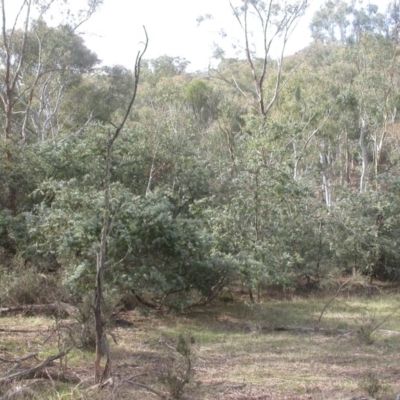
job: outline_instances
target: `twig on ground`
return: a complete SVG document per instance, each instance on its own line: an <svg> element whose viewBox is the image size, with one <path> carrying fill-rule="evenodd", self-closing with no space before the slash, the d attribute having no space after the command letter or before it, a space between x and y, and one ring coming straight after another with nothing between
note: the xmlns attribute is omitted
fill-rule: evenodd
<svg viewBox="0 0 400 400"><path fill-rule="evenodd" d="M247 386L245 385L247 384L241 384L237 385L232 385L227 388L222 394L223 395L224 395L230 391L233 390L242 389Z"/></svg>
<svg viewBox="0 0 400 400"><path fill-rule="evenodd" d="M138 374L128 378L122 379L122 381L126 381L125 380L129 382L130 380L135 379L139 377L145 376L149 376L148 375L147 373L140 373L142 374Z"/></svg>
<svg viewBox="0 0 400 400"><path fill-rule="evenodd" d="M54 361L63 357L69 353L72 348L73 347L70 347L65 350L53 356L48 357L48 358L41 363L36 366L16 373L0 378L0 383L8 382L19 379L25 378L31 376L33 376L38 372L47 366Z"/></svg>
<svg viewBox="0 0 400 400"><path fill-rule="evenodd" d="M163 399L169 398L168 397L168 396L160 392L159 392L144 384L127 379L123 379L123 381L134 385L145 389L150 392L157 395L158 396Z"/></svg>

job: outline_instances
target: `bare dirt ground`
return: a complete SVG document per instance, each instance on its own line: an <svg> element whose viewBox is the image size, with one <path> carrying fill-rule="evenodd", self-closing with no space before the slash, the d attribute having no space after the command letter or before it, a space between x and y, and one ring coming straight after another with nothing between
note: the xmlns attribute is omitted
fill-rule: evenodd
<svg viewBox="0 0 400 400"><path fill-rule="evenodd" d="M204 399L238 400L253 399L311 400L332 399L360 399L368 395L373 399L394 400L400 391L400 316L397 310L400 306L400 295L393 293L367 297L344 297L333 300L317 324L322 310L329 299L317 297L282 300L271 299L255 305L242 300L225 303L220 301L198 310L178 315L149 313L145 315L138 311L119 313L116 325L109 327L112 364L112 385L107 385L100 391L93 386L93 365L94 355L90 352L75 348L66 356L53 362L25 380L9 382L1 378L39 364L70 345L72 334L76 335L80 328L74 319L56 321L52 317L32 316L10 316L0 317L0 399L9 399L8 394L23 390L28 398L48 399L141 399L171 398L173 386L167 378L182 370L184 359L176 350L177 339L181 333L196 340L192 348L193 375L183 390L181 398L197 400Z"/></svg>

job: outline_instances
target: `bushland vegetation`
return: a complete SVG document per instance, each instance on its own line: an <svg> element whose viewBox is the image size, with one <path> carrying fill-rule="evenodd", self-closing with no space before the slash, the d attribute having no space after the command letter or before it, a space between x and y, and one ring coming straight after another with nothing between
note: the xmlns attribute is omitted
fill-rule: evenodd
<svg viewBox="0 0 400 400"><path fill-rule="evenodd" d="M38 378L60 383L46 368L57 359L67 377L67 354L74 349L91 349L108 359L103 371L95 370L96 389L112 384L113 328L119 312L135 309L150 316L145 328L153 339L165 321L167 333L177 313L199 317L198 328L206 335L200 310L214 315L209 303L227 303L217 318L239 320L238 310L258 310L269 319L265 299L273 293L289 300L311 295L321 299L317 316L297 322L289 318L283 323L252 324L252 336L242 338L236 327L219 336L231 334L243 343L242 356L253 346L265 346L259 332L270 328L275 341L297 332L319 333L310 340L328 343L325 317L347 293L379 297L390 292L392 305L356 328L337 333L344 339L357 333L365 343L397 314L395 290L400 280L400 145L398 109L400 102L399 58L400 12L398 1L392 1L384 12L376 6L328 1L316 12L310 26L314 42L294 55L285 55L285 45L308 5L306 0L288 2L243 0L232 4L233 16L243 28L243 58L226 58L222 48L216 48L219 65L205 72L188 72L186 59L167 56L146 60L147 31L133 71L121 66L102 66L76 30L100 5L100 1L89 1L86 8L56 27L46 22L46 13L55 2L21 1L20 21L9 20L3 0L0 63L0 88L2 132L0 143L0 305L4 323L14 325L9 315L47 313L55 316L55 326L49 344L57 338L58 352L16 378ZM176 353L157 374L169 390L155 389L151 382L141 385L154 396L182 396L193 381L196 339L184 331L168 349ZM371 396L383 396L390 379L385 374L363 375ZM202 398L240 398L240 384L233 383ZM18 370L26 359L22 353L29 347L20 348L12 359ZM60 319L68 316L81 328L64 327ZM284 398L286 392L273 389L265 398ZM14 371L9 370L0 383L10 385ZM382 339L382 353L396 344ZM72 377L66 392L73 398L71 383L82 384ZM281 46L281 56L273 57L273 46ZM19 385L3 393L18 395ZM11 343L0 350L9 353L14 349ZM29 324L50 322L39 318ZM253 382L257 375L241 377ZM334 384L326 398L333 398ZM68 2L60 2L60 7L69 7ZM20 393L30 395L31 387ZM232 303L237 314L231 315ZM252 37L261 39L253 45Z"/></svg>

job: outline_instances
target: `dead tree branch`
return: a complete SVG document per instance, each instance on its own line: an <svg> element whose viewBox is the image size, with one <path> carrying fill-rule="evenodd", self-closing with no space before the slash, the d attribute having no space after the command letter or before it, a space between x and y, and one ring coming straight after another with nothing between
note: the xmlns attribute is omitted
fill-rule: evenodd
<svg viewBox="0 0 400 400"><path fill-rule="evenodd" d="M70 316L76 314L77 309L73 306L67 303L57 302L54 303L44 304L22 305L4 308L0 308L0 316L6 315L12 313L21 312L26 315L27 314L31 315L43 313L52 314L56 314Z"/></svg>
<svg viewBox="0 0 400 400"><path fill-rule="evenodd" d="M49 365L54 361L63 357L71 351L72 347L70 347L65 350L55 355L49 357L45 360L36 366L13 374L8 375L0 379L0 384L33 376L44 368Z"/></svg>
<svg viewBox="0 0 400 400"><path fill-rule="evenodd" d="M108 342L103 327L102 314L103 286L103 275L106 268L107 246L108 236L110 232L110 193L111 171L111 166L113 147L116 140L124 127L129 116L136 98L140 78L141 60L147 49L148 43L148 36L145 27L143 27L145 35L144 49L138 52L135 63L134 76L134 84L132 96L122 120L116 127L115 132L109 132L105 162L105 175L103 217L102 229L97 257L97 268L94 295L94 311L96 334L96 355L94 368L95 384L103 383L111 374L111 361L108 346ZM101 359L103 355L106 357L106 364L101 374Z"/></svg>
<svg viewBox="0 0 400 400"><path fill-rule="evenodd" d="M325 305L322 310L317 322L318 326L320 325L322 317L324 313L331 303L335 300L342 290L344 286L345 286L354 278L352 277L340 285L338 289L334 295Z"/></svg>
<svg viewBox="0 0 400 400"><path fill-rule="evenodd" d="M33 353L25 356L21 357L17 359L11 360L5 359L0 357L0 361L3 362L8 363L19 364L31 358L37 358L35 357L39 354L37 353Z"/></svg>
<svg viewBox="0 0 400 400"><path fill-rule="evenodd" d="M124 379L123 381L139 387L143 388L148 391L158 396L163 399L169 398L168 397L168 396L160 392L159 392L152 388L144 384L134 381L128 379Z"/></svg>

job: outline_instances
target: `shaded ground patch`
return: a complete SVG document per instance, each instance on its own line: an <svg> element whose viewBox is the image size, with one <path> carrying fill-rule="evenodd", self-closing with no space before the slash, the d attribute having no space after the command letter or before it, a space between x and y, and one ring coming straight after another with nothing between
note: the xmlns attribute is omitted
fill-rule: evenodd
<svg viewBox="0 0 400 400"><path fill-rule="evenodd" d="M348 399L366 394L377 381L379 387L374 398L395 400L395 393L400 393L398 378L400 370L396 355L400 353L400 336L396 334L373 332L373 342L369 345L360 340L356 333L364 325L373 321L377 323L393 311L400 302L400 297L395 294L370 298L340 298L334 301L325 312L320 325L325 331L312 330L305 332L272 330L279 325L313 327L328 299L316 298L284 300L273 300L257 305L237 301L227 304L220 302L182 315L160 314L141 315L138 311L121 313L118 317L130 323L109 328L117 343L110 343L115 385L100 392L91 389L93 369L93 354L75 348L68 356L67 363L68 376L78 376L81 384L71 384L48 380L29 386L42 398L123 399L153 399L158 397L134 382L147 386L167 396L168 386L158 378L180 357L175 349L179 334L184 332L195 337L194 377L184 389L183 399L305 399ZM54 320L43 317L8 317L1 319L0 344L0 358L13 359L36 351L38 362L58 351L60 339L52 333ZM380 328L400 332L400 316L396 312ZM63 366L57 361L47 369L53 373L59 372ZM3 377L11 366L0 361L0 371ZM269 331L245 329L249 326L270 327ZM2 387L1 394L10 388ZM348 328L348 334L341 332Z"/></svg>

